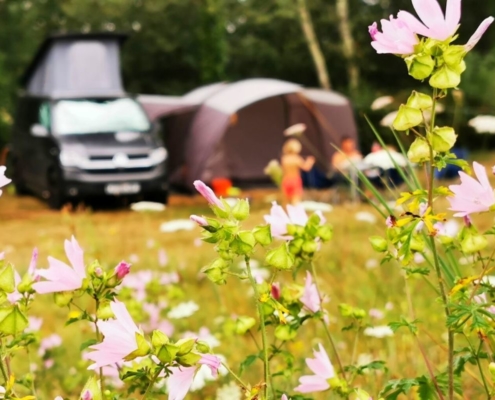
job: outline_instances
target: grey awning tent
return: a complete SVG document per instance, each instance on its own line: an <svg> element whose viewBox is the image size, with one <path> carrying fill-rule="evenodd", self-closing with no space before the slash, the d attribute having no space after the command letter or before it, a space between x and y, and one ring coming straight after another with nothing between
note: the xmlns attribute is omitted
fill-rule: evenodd
<svg viewBox="0 0 495 400"><path fill-rule="evenodd" d="M239 184L251 182L261 182L268 180L263 171L270 160L279 157L285 138L283 134L284 129L294 124L302 122L308 126L306 136L313 146L319 149L329 164L335 150L331 144L339 145L342 137L347 136L357 138L357 131L351 105L346 98L336 93L313 89L305 89L293 83L270 79L250 79L226 85L206 99L196 112L188 132L176 132L171 134L188 135L183 147L183 165L176 166L176 171L170 170L172 183L191 187L193 181L199 179L208 182L217 177L227 177ZM174 151L174 147L169 147L170 154Z"/></svg>
<svg viewBox="0 0 495 400"><path fill-rule="evenodd" d="M23 86L28 94L35 96L58 98L105 97L119 97L125 94L122 83L120 67L120 46L127 36L122 34L108 33L98 34L68 34L51 36L45 40L28 69L22 80Z"/></svg>

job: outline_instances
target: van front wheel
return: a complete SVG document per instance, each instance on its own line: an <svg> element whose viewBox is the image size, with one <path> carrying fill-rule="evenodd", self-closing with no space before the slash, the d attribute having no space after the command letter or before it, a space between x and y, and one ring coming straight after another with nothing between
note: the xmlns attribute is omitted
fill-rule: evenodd
<svg viewBox="0 0 495 400"><path fill-rule="evenodd" d="M49 196L47 201L50 208L55 210L59 210L64 204L66 200L64 193L64 183L62 178L61 171L57 168L53 168L55 169L50 170L47 177L48 185Z"/></svg>

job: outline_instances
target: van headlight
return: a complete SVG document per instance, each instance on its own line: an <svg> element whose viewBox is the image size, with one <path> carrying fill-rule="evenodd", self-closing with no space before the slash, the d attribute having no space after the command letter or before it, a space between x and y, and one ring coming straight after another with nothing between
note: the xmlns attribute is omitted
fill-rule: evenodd
<svg viewBox="0 0 495 400"><path fill-rule="evenodd" d="M67 167L82 167L87 160L86 156L77 151L69 149L63 149L59 155L60 162L62 166Z"/></svg>
<svg viewBox="0 0 495 400"><path fill-rule="evenodd" d="M156 165L161 163L165 161L166 160L168 155L167 151L164 147L160 147L151 151L149 155L150 160L152 164Z"/></svg>

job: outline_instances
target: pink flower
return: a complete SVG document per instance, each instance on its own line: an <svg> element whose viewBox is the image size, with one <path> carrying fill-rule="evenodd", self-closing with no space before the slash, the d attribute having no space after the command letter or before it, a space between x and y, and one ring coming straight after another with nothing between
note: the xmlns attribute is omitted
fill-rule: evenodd
<svg viewBox="0 0 495 400"><path fill-rule="evenodd" d="M65 252L71 264L72 268L66 264L52 257L48 257L48 261L50 266L48 269L37 270L38 275L46 279L46 281L33 283L33 288L36 292L41 294L76 290L82 287L83 280L86 278L86 274L83 256L83 251L74 237L72 237L71 241L65 240Z"/></svg>
<svg viewBox="0 0 495 400"><path fill-rule="evenodd" d="M11 182L11 179L7 178L5 175L6 167L4 166L0 166L0 187L4 187L5 186ZM0 196L3 194L2 190L0 190Z"/></svg>
<svg viewBox="0 0 495 400"><path fill-rule="evenodd" d="M271 286L271 293L272 297L276 300L279 300L281 296L280 282L274 282Z"/></svg>
<svg viewBox="0 0 495 400"><path fill-rule="evenodd" d="M122 362L125 357L137 349L136 334L141 334L125 306L122 302L116 301L109 304L116 318L105 321L98 321L98 327L104 338L102 342L96 345L90 347L94 352L89 353L87 358L95 362L88 368L93 370L105 366L117 363Z"/></svg>
<svg viewBox="0 0 495 400"><path fill-rule="evenodd" d="M315 358L307 358L306 363L314 374L300 377L299 382L301 383L294 390L302 393L306 393L324 391L330 388L329 379L335 377L335 372L327 354L321 344L319 344L319 351L313 350Z"/></svg>
<svg viewBox="0 0 495 400"><path fill-rule="evenodd" d="M423 36L441 41L446 40L454 35L458 29L461 16L461 0L447 0L446 14L444 14L437 0L412 0L415 9L421 21L408 12L402 11L398 12L398 18L405 22L413 32ZM492 17L485 19L465 46L466 51L470 51L477 43L481 38L493 21Z"/></svg>
<svg viewBox="0 0 495 400"><path fill-rule="evenodd" d="M291 205L287 205L287 214L283 208L275 202L273 202L270 214L264 216L265 221L270 225L272 237L287 240L292 240L291 236L287 235L287 225L294 225L305 226L309 219L303 207L299 205L295 206ZM320 223L322 224L326 221L321 212L316 212L320 219Z"/></svg>
<svg viewBox="0 0 495 400"><path fill-rule="evenodd" d="M123 279L125 276L129 274L130 270L131 264L124 262L126 261L121 261L115 268L115 272L116 276L119 281Z"/></svg>
<svg viewBox="0 0 495 400"><path fill-rule="evenodd" d="M488 179L486 169L478 163L474 161L473 166L477 180L463 172L459 172L461 183L460 185L451 185L449 188L455 195L447 198L451 206L450 210L456 211L455 217L463 217L472 213L476 213L489 211L491 206L495 205L495 195Z"/></svg>
<svg viewBox="0 0 495 400"><path fill-rule="evenodd" d="M93 395L91 391L89 390L87 390L82 394L81 399L82 400L93 400Z"/></svg>
<svg viewBox="0 0 495 400"><path fill-rule="evenodd" d="M395 54L408 55L414 53L415 46L420 42L414 32L410 29L406 23L399 18L395 18L390 15L390 20L383 19L381 20L382 32L379 31L376 22L369 27L369 32L372 38L371 46L380 54Z"/></svg>
<svg viewBox="0 0 495 400"><path fill-rule="evenodd" d="M38 354L41 358L42 357L46 354L47 351L57 347L60 347L62 344L62 339L59 335L55 334L53 334L41 340L38 350Z"/></svg>
<svg viewBox="0 0 495 400"><path fill-rule="evenodd" d="M194 366L190 367L176 367L170 368L171 374L168 381L169 400L183 400L188 392L193 382L196 373L198 369L198 366ZM217 376L218 370L221 364L220 359L216 356L208 354L204 354L198 364L203 365L207 365L210 369L214 377Z"/></svg>
<svg viewBox="0 0 495 400"><path fill-rule="evenodd" d="M213 190L200 180L196 180L193 184L197 191L207 200L210 205L216 206L222 209L224 209L224 205L223 204L214 193Z"/></svg>
<svg viewBox="0 0 495 400"><path fill-rule="evenodd" d="M307 271L307 275L305 283L305 287L304 292L300 300L305 307L310 311L314 313L320 311L321 307L321 301L317 289L316 285L312 281L312 277L309 271Z"/></svg>
<svg viewBox="0 0 495 400"><path fill-rule="evenodd" d="M405 22L414 32L423 36L438 40L443 41L454 35L458 29L461 15L461 0L448 0L445 16L437 0L412 0L415 10L422 22L408 12L402 11L398 12L398 17Z"/></svg>
<svg viewBox="0 0 495 400"><path fill-rule="evenodd" d="M191 215L190 218L192 221L196 223L200 226L207 226L208 224L207 220L203 217L202 217L195 215Z"/></svg>
<svg viewBox="0 0 495 400"><path fill-rule="evenodd" d="M286 394L283 394L281 398L281 400L289 400Z"/></svg>

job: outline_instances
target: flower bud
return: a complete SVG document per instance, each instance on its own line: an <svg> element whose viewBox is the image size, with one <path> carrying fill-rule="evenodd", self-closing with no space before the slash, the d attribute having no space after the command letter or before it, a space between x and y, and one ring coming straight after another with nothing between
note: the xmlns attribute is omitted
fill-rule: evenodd
<svg viewBox="0 0 495 400"><path fill-rule="evenodd" d="M441 152L448 152L454 145L456 141L457 137L453 128L449 127L436 127L432 132L428 133L428 139L434 151Z"/></svg>
<svg viewBox="0 0 495 400"><path fill-rule="evenodd" d="M54 300L56 305L60 307L64 307L71 303L73 297L73 293L71 292L56 292L58 293L54 293Z"/></svg>
<svg viewBox="0 0 495 400"><path fill-rule="evenodd" d="M304 234L304 227L297 225L291 224L287 224L286 229L287 227L287 234L294 237L301 236Z"/></svg>
<svg viewBox="0 0 495 400"><path fill-rule="evenodd" d="M313 255L318 249L318 243L317 243L313 240L308 240L303 243L302 248L303 252L308 253L306 254Z"/></svg>
<svg viewBox="0 0 495 400"><path fill-rule="evenodd" d="M201 355L191 352L187 353L187 354L180 356L177 357L177 362L181 365L185 367L190 367L196 365L201 359Z"/></svg>
<svg viewBox="0 0 495 400"><path fill-rule="evenodd" d="M207 342L206 342L202 340L197 340L196 344L196 348L198 352L205 354L210 352L211 351L210 347Z"/></svg>
<svg viewBox="0 0 495 400"><path fill-rule="evenodd" d="M410 107L422 110L428 109L432 107L433 105L433 100L431 96L415 91L414 90L408 99L408 100L406 104L409 108Z"/></svg>
<svg viewBox="0 0 495 400"><path fill-rule="evenodd" d="M428 55L413 55L405 59L408 68L409 74L414 78L421 81L429 77L432 73L435 67L435 63L432 57Z"/></svg>
<svg viewBox="0 0 495 400"><path fill-rule="evenodd" d="M388 248L388 244L387 240L382 237L378 236L373 236L369 238L369 240L374 250L378 252L386 252Z"/></svg>
<svg viewBox="0 0 495 400"><path fill-rule="evenodd" d="M255 239L260 245L265 246L270 245L272 242L272 238L270 225L262 225L264 226L260 226L256 227L253 231L253 234Z"/></svg>
<svg viewBox="0 0 495 400"><path fill-rule="evenodd" d="M249 203L247 199L239 199L235 205L232 210L232 214L235 219L239 221L243 221L244 220L248 217L250 212L250 208Z"/></svg>
<svg viewBox="0 0 495 400"><path fill-rule="evenodd" d="M319 237L323 242L327 242L328 241L332 238L333 234L333 230L331 226L327 225L322 225L318 227L317 233L317 237Z"/></svg>
<svg viewBox="0 0 495 400"><path fill-rule="evenodd" d="M420 138L416 138L414 142L411 145L407 154L410 161L416 163L420 163L425 162L430 160L430 148L428 144L424 139Z"/></svg>
<svg viewBox="0 0 495 400"><path fill-rule="evenodd" d="M280 285L278 282L274 282L271 286L271 294L272 296L275 300L279 300L281 296Z"/></svg>
<svg viewBox="0 0 495 400"><path fill-rule="evenodd" d="M285 341L291 340L295 338L297 335L297 330L293 329L290 325L284 324L286 325L278 325L275 330L275 337L280 340Z"/></svg>
<svg viewBox="0 0 495 400"><path fill-rule="evenodd" d="M203 217L202 217L195 215L191 215L190 218L190 220L194 222L200 226L203 227L207 226L208 224L207 220Z"/></svg>
<svg viewBox="0 0 495 400"><path fill-rule="evenodd" d="M157 354L156 355L159 360L163 363L170 363L174 361L176 357L179 348L176 344L168 343L162 346L161 346Z"/></svg>
<svg viewBox="0 0 495 400"><path fill-rule="evenodd" d="M181 356L185 355L189 353L193 350L196 340L197 339L190 338L186 339L182 339L176 342L176 344L178 347L177 356Z"/></svg>
<svg viewBox="0 0 495 400"><path fill-rule="evenodd" d="M130 271L131 264L126 263L125 261L121 261L115 268L114 272L118 280L121 281Z"/></svg>
<svg viewBox="0 0 495 400"><path fill-rule="evenodd" d="M467 254L471 254L476 253L484 249L488 245L488 241L484 236L476 234L467 233L465 237L461 240L461 248L463 252Z"/></svg>
<svg viewBox="0 0 495 400"><path fill-rule="evenodd" d="M294 255L297 255L301 253L303 244L304 243L304 239L300 238L296 238L296 239L291 240L288 245L289 249L289 252Z"/></svg>
<svg viewBox="0 0 495 400"><path fill-rule="evenodd" d="M286 270L291 269L294 264L294 260L292 256L288 251L286 244L285 243L280 246L272 250L266 255L265 262L268 266L278 269L282 270Z"/></svg>
<svg viewBox="0 0 495 400"><path fill-rule="evenodd" d="M110 302L106 301L100 304L96 313L98 319L104 319L102 320L108 319L116 317L115 316L110 306Z"/></svg>
<svg viewBox="0 0 495 400"><path fill-rule="evenodd" d="M450 66L445 64L437 70L432 76L429 81L430 86L440 89L445 89L456 88L460 84L461 80L461 74Z"/></svg>
<svg viewBox="0 0 495 400"><path fill-rule="evenodd" d="M10 264L8 264L0 270L0 290L7 293L12 293L14 292L16 288L15 281L15 274L13 266Z"/></svg>
<svg viewBox="0 0 495 400"><path fill-rule="evenodd" d="M339 304L339 311L342 317L351 317L353 314L353 307L347 304Z"/></svg>
<svg viewBox="0 0 495 400"><path fill-rule="evenodd" d="M393 128L399 131L405 131L410 129L419 125L423 122L423 117L421 111L418 109L410 107L405 105L401 105L399 109L398 113L393 123Z"/></svg>
<svg viewBox="0 0 495 400"><path fill-rule="evenodd" d="M235 333L239 335L243 335L245 334L252 328L256 325L256 320L254 319L255 318L242 316L237 318L235 325Z"/></svg>
<svg viewBox="0 0 495 400"><path fill-rule="evenodd" d="M151 341L152 339L152 345L154 348L158 348L169 343L169 339L167 335L166 335L162 332L158 330L154 330L152 334Z"/></svg>
<svg viewBox="0 0 495 400"><path fill-rule="evenodd" d="M462 64L465 57L467 53L465 47L461 45L451 45L443 52L442 57L446 64L452 67L456 67Z"/></svg>
<svg viewBox="0 0 495 400"><path fill-rule="evenodd" d="M93 400L93 395L91 391L89 390L85 390L81 397L81 400Z"/></svg>
<svg viewBox="0 0 495 400"><path fill-rule="evenodd" d="M128 355L123 359L126 361L131 361L139 357L143 357L149 354L150 353L151 347L142 334L136 332L135 335L137 347L137 349Z"/></svg>

